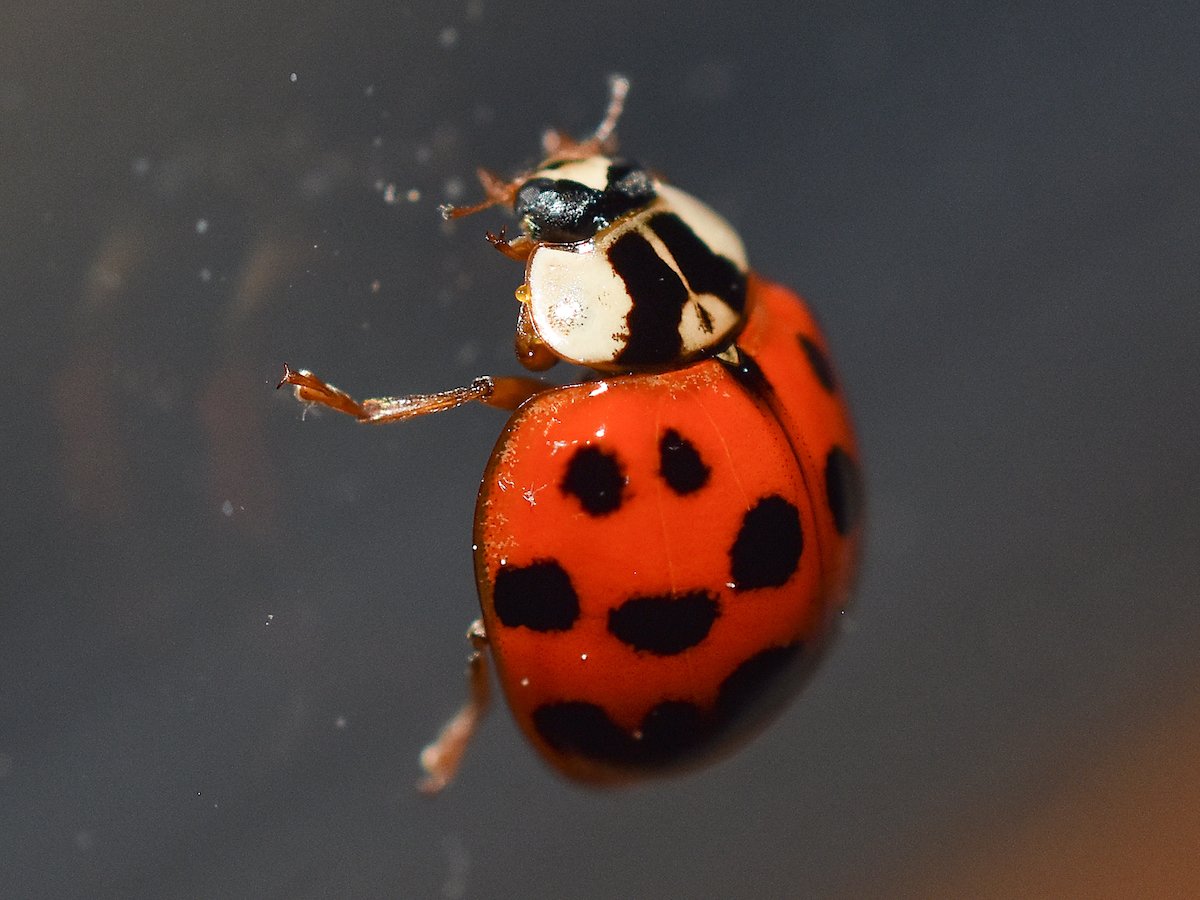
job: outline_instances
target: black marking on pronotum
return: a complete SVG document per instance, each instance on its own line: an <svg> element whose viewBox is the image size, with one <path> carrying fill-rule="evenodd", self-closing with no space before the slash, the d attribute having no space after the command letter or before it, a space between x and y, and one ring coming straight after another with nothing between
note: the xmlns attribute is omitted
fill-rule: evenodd
<svg viewBox="0 0 1200 900"><path fill-rule="evenodd" d="M616 240L608 250L609 261L625 284L632 304L626 318L628 334L626 345L617 358L620 362L632 365L649 365L667 363L678 358L682 349L682 338L679 331L683 308L689 297L689 291L678 275L647 240L635 232L628 232Z"/></svg>
<svg viewBox="0 0 1200 900"><path fill-rule="evenodd" d="M837 532L844 536L852 530L859 520L863 504L863 490L860 470L854 459L839 446L834 446L826 457L825 478L827 498Z"/></svg>
<svg viewBox="0 0 1200 900"><path fill-rule="evenodd" d="M648 204L657 196L652 179L649 173L636 163L629 160L617 160L612 162L607 171L607 185L605 191L605 200L609 205L611 210L620 209L617 214Z"/></svg>
<svg viewBox="0 0 1200 900"><path fill-rule="evenodd" d="M674 429L666 429L659 443L660 465L659 473L676 494L685 495L699 491L708 481L712 470L704 462L695 446Z"/></svg>
<svg viewBox="0 0 1200 900"><path fill-rule="evenodd" d="M579 600L567 573L555 560L540 560L526 566L501 567L497 573L493 593L493 604L497 617L507 627L526 627L538 632L565 631L571 628L579 615Z"/></svg>
<svg viewBox="0 0 1200 900"><path fill-rule="evenodd" d="M720 612L718 601L705 591L694 591L686 594L636 597L609 611L607 627L610 633L634 649L663 656L674 655L696 646L707 637Z"/></svg>
<svg viewBox="0 0 1200 900"><path fill-rule="evenodd" d="M737 313L745 309L747 282L746 275L730 260L717 254L675 213L659 213L649 220L649 227L663 242L678 266L693 293L716 295Z"/></svg>
<svg viewBox="0 0 1200 900"><path fill-rule="evenodd" d="M800 333L797 338L818 381L827 392L832 393L836 391L836 381L831 363L828 357L820 347L806 335Z"/></svg>
<svg viewBox="0 0 1200 900"><path fill-rule="evenodd" d="M595 446L588 446L578 449L568 462L566 472L561 485L562 492L577 498L587 513L593 516L604 516L617 510L622 502L626 478L616 455Z"/></svg>
<svg viewBox="0 0 1200 900"><path fill-rule="evenodd" d="M762 498L744 515L736 540L730 550L732 580L737 591L780 586L786 583L797 570L803 547L803 537L799 513L796 507L781 496L774 494Z"/></svg>

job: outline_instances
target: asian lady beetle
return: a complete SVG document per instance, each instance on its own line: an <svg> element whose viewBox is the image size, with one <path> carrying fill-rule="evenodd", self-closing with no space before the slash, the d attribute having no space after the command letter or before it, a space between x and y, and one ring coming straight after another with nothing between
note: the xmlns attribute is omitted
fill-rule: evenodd
<svg viewBox="0 0 1200 900"><path fill-rule="evenodd" d="M507 181L480 171L487 199L474 207L443 210L453 218L502 203L513 206L523 233L514 240L488 233L491 244L526 266L518 291L517 354L529 369L542 370L562 359L593 369L591 379L560 388L528 378L482 377L466 387L435 394L357 401L306 371L284 371L302 402L322 404L370 423L397 421L474 402L515 410L493 452L479 491L474 531L475 568L483 616L471 629L470 699L422 755L426 791L438 791L450 781L489 698L485 653L490 649L509 705L525 734L547 761L571 778L593 783L625 781L700 764L730 750L780 709L819 656L849 587L860 529L862 492L853 433L823 337L804 303L792 292L752 274L737 232L708 207L615 152L613 133L629 84L615 77L608 112L595 134L580 142L550 131L543 140L546 160L532 173Z"/></svg>

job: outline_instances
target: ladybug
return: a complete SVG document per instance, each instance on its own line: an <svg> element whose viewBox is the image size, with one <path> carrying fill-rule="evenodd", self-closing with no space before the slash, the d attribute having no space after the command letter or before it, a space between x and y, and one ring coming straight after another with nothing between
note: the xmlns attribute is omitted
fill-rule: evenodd
<svg viewBox="0 0 1200 900"><path fill-rule="evenodd" d="M483 617L470 628L469 701L422 753L425 791L436 792L450 782L489 699L488 654L518 725L545 760L569 778L593 784L626 782L694 767L729 752L777 715L821 655L849 589L861 530L862 486L848 411L821 332L805 304L791 291L751 272L738 233L712 209L615 152L614 131L629 83L614 77L608 112L596 133L579 142L552 130L544 137L545 161L533 172L509 181L480 170L486 200L472 207L442 209L448 217L464 216L498 204L511 205L520 223L521 236L486 235L495 248L525 265L525 280L518 289L517 358L537 372L563 359L591 370L581 382L559 387L533 378L487 377L442 393L358 401L307 371L284 370L299 400L326 406L369 423L396 421L478 402L514 411L491 454L479 491L474 527L474 561Z"/></svg>

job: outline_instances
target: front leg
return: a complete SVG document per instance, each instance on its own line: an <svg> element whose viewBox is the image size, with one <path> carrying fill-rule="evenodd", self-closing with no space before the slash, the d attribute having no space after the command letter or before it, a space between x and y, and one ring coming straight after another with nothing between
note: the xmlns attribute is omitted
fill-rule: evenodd
<svg viewBox="0 0 1200 900"><path fill-rule="evenodd" d="M306 370L293 370L285 364L284 375L277 388L289 383L294 387L296 399L304 403L322 405L369 424L379 424L404 420L423 415L445 411L474 401L506 410L513 410L531 397L552 386L534 379L504 376L480 376L467 386L430 394L416 394L400 397L369 398L360 402Z"/></svg>
<svg viewBox="0 0 1200 900"><path fill-rule="evenodd" d="M535 241L523 234L511 240L507 238L506 230L503 226L498 235L488 230L485 234L486 240L496 249L512 260L525 264L528 260L536 246Z"/></svg>

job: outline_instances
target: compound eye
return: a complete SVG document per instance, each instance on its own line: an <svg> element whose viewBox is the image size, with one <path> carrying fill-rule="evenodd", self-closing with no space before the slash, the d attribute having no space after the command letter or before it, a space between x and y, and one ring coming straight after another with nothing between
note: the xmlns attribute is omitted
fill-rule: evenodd
<svg viewBox="0 0 1200 900"><path fill-rule="evenodd" d="M597 220L598 206L601 196L599 192L573 181L536 178L527 182L518 190L514 203L514 211L529 236L538 242L557 243L576 243L590 239L604 223Z"/></svg>

